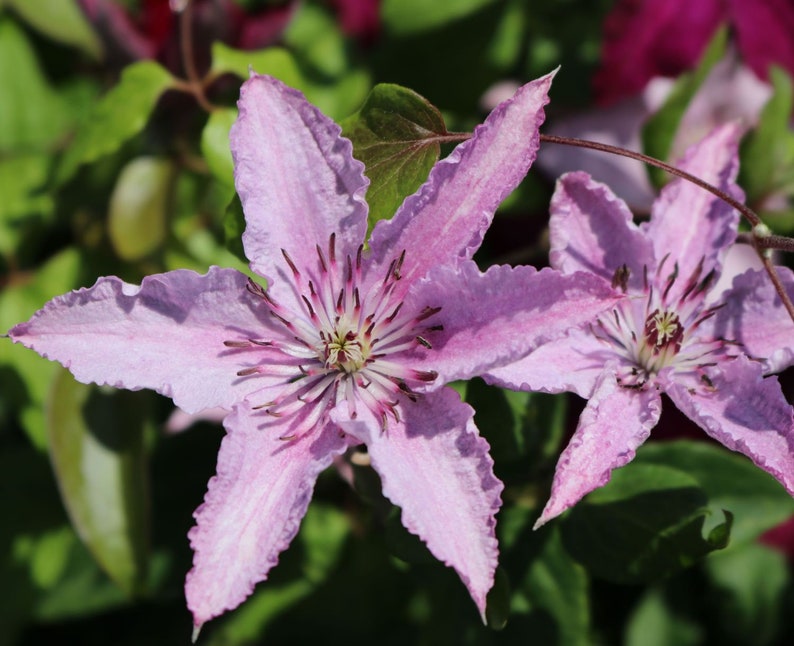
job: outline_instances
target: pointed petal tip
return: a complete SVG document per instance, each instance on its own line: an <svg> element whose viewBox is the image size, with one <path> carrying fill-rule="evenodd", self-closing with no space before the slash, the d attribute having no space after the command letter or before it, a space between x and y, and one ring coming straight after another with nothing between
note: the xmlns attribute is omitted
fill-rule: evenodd
<svg viewBox="0 0 794 646"><path fill-rule="evenodd" d="M191 644L195 644L199 636L201 630L203 626L203 623L194 624L191 637Z"/></svg>

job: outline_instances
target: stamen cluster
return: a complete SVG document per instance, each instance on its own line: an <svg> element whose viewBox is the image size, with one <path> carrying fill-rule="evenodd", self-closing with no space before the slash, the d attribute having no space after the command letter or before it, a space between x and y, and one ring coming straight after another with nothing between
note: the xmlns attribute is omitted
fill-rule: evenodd
<svg viewBox="0 0 794 646"><path fill-rule="evenodd" d="M292 278L291 285L295 297L290 304L279 303L257 283L249 281L247 290L263 301L283 333L274 339L227 340L226 347L260 351L262 359L236 373L242 377L259 375L284 376L283 386L274 399L255 407L275 417L295 416L291 431L284 439L291 439L313 428L329 408L346 401L352 418L356 418L359 405L364 405L379 418L385 430L389 416L399 421L398 403L403 396L415 401L418 387L436 379L437 373L408 368L409 353L420 347L431 349L432 345L425 337L443 328L439 325L428 326L424 323L440 311L439 307L428 307L417 313L403 311L403 302L395 293L405 255L404 251L392 261L384 277L378 280L368 280L362 265L363 246L359 247L355 257L337 258L335 237L331 234L327 254L317 245L317 264L315 268L298 267L285 249L281 251Z"/></svg>
<svg viewBox="0 0 794 646"><path fill-rule="evenodd" d="M713 271L702 277L704 259L697 265L680 296L670 299L671 291L679 277L677 262L668 277L663 278L664 266L669 258L665 257L660 263L653 280L649 280L647 266L644 267L643 288L636 298L630 298L606 316L601 317L591 329L596 336L615 351L622 360L617 377L619 383L626 388L644 389L662 369L670 367L677 372L696 373L701 383L709 389L711 385L705 369L716 364L718 358L728 358L728 350L735 342L722 338L708 338L699 334L699 327L723 307L723 303L705 305L705 297L714 278ZM627 293L630 274L628 267L624 265L616 270L612 284Z"/></svg>

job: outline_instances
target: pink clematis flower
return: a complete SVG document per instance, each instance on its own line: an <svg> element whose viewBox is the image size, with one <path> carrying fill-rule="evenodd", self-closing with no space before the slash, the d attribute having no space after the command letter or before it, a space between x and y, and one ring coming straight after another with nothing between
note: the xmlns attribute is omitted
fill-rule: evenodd
<svg viewBox="0 0 794 646"><path fill-rule="evenodd" d="M482 614L498 560L494 527L502 486L494 475L488 448L472 421L473 412L445 382L467 378L519 358L569 326L581 324L621 298L597 277L497 266L482 274L471 259L498 205L524 177L536 154L551 75L521 87L513 98L498 106L472 137L435 166L423 187L406 201L391 220L379 222L365 247L367 224L366 179L339 127L308 103L301 94L268 77L254 76L242 87L239 118L231 132L236 184L247 217L243 243L253 271L268 280L267 291L237 271L214 267L204 276L183 269L145 278L140 288L109 276L92 286L54 299L28 321L11 329L11 338L68 367L78 380L134 389L153 388L190 413L217 406L229 409L215 475L189 535L196 556L185 589L196 627L242 602L268 573L297 532L318 474L351 445L366 444L372 465L382 477L384 494L401 507L403 524L425 541L434 556L457 570Z"/></svg>
<svg viewBox="0 0 794 646"><path fill-rule="evenodd" d="M489 381L511 388L554 392L571 391L589 399L572 439L558 461L550 498L536 526L547 522L608 481L612 470L629 462L659 420L663 392L706 433L730 449L744 453L794 495L794 417L775 377L763 377L794 362L793 326L764 272L751 268L735 277L726 290L712 288L723 271L724 254L735 239L739 215L719 199L680 179L669 183L655 203L649 223L637 226L625 204L585 173L572 173L560 179L552 204L551 232L552 238L551 265L566 273L585 270L624 289L630 297L605 314L594 317L590 325L546 345L512 365L490 371ZM738 127L733 124L721 127L688 152L680 167L740 197L736 184ZM791 271L779 269L789 289L794 285Z"/></svg>

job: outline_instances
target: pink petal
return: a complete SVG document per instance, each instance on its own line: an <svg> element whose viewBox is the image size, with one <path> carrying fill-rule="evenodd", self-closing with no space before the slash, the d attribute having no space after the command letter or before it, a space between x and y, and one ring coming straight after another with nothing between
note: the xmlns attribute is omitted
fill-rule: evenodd
<svg viewBox="0 0 794 646"><path fill-rule="evenodd" d="M623 466L633 459L637 448L648 438L651 430L657 423L661 410L661 398L655 389L637 390L621 387L617 383L613 364L607 366L582 414L576 431L570 442L561 455L556 468L550 498L534 528L544 524L578 502L583 496L608 482L613 469Z"/></svg>
<svg viewBox="0 0 794 646"><path fill-rule="evenodd" d="M654 204L650 221L644 229L653 243L656 258L659 263L669 255L662 280L677 267L679 276L669 293L668 302L672 302L686 290L688 281L702 260L701 280L713 269L719 273L724 252L735 239L739 217L738 213L723 201L705 190L683 179L675 179L666 186ZM736 123L721 126L698 144L690 148L678 167L742 200L744 195L734 182L738 171L738 140L741 133Z"/></svg>
<svg viewBox="0 0 794 646"><path fill-rule="evenodd" d="M794 413L783 395L776 377L763 378L761 365L742 356L720 363L712 376L713 392L705 388L701 382L668 374L665 390L677 407L715 439L730 449L745 454L758 466L779 480L790 494L794 495Z"/></svg>
<svg viewBox="0 0 794 646"><path fill-rule="evenodd" d="M585 172L569 173L559 180L551 204L550 234L551 238L550 259L552 266L566 273L584 271L596 274L606 281L611 282L618 268L625 264L630 271L629 284L633 289L642 289L644 266L655 267L653 245L633 222L633 217L623 201L616 197L608 187L592 180Z"/></svg>
<svg viewBox="0 0 794 646"><path fill-rule="evenodd" d="M9 337L47 358L62 363L80 382L104 384L134 390L149 388L174 399L176 405L190 413L217 406L228 408L248 394L267 385L263 378L241 379L235 373L242 367L239 354L222 345L225 340L261 337L269 331L265 326L266 312L246 289L247 277L234 270L214 267L204 276L185 269L144 278L140 287L126 283L115 277L100 278L94 286L71 292L50 301L26 323L19 324L10 330Z"/></svg>
<svg viewBox="0 0 794 646"><path fill-rule="evenodd" d="M446 158L435 165L428 179L415 195L409 196L391 220L379 222L372 233L371 244L374 261L387 267L396 253L407 250L402 272L404 289L440 263L445 263L460 257L470 258L479 246L497 208L504 199L523 179L535 158L539 144L539 128L544 119L543 108L548 101L547 94L554 74L550 74L521 87L513 98L499 105L475 131L471 139L461 144Z"/></svg>
<svg viewBox="0 0 794 646"><path fill-rule="evenodd" d="M774 64L784 67L790 74L794 74L794 42L791 37L794 32L794 4L789 0L728 0L729 10L732 15L732 25L736 31L739 47L743 57L761 79L768 79L769 67Z"/></svg>
<svg viewBox="0 0 794 646"><path fill-rule="evenodd" d="M734 278L733 287L724 294L722 300L725 304L708 324L713 335L741 343L742 351L749 357L763 361L766 373L779 372L794 363L794 325L765 271L761 270L751 270ZM786 267L777 267L777 271L785 286L790 298L794 297L794 273Z"/></svg>
<svg viewBox="0 0 794 646"><path fill-rule="evenodd" d="M606 104L639 93L651 78L658 76L675 76L694 65L699 59L713 33L724 18L726 13L722 0L663 0L619 0L604 22L604 36L600 68L594 80L594 85L599 103Z"/></svg>
<svg viewBox="0 0 794 646"><path fill-rule="evenodd" d="M494 475L487 442L482 438L472 420L473 410L462 402L453 390L445 388L437 392L422 396L417 403L407 403L399 408L404 417L400 423L391 420L385 433L373 418L368 421L344 419L346 406L338 408L340 424L349 432L366 442L373 466L382 477L384 494L395 504L402 508L402 522L407 529L422 538L436 558L455 569L467 587L480 612L484 614L487 591L492 587L498 555L498 545L495 536L495 516L501 504L502 484Z"/></svg>
<svg viewBox="0 0 794 646"><path fill-rule="evenodd" d="M218 454L217 475L210 480L204 502L194 513L197 523L188 533L194 553L193 569L187 575L185 590L188 604L197 627L212 618L239 605L252 591L256 583L265 580L269 571L278 562L278 556L291 542L307 509L317 476L348 444L332 426L319 427L296 440L288 441L277 439L285 433L282 421L251 410L250 404L244 403L233 409L224 422L227 432Z"/></svg>
<svg viewBox="0 0 794 646"><path fill-rule="evenodd" d="M231 147L235 163L235 183L243 205L246 221L243 243L253 270L272 281L287 268L280 250L285 249L295 261L317 260L316 244L327 250L330 235L335 232L338 253L355 255L358 246L363 242L366 230L367 207L363 197L368 183L363 174L363 165L352 157L352 143L340 136L341 128L309 103L301 93L270 77L254 76L243 85L239 102L239 116L230 133Z"/></svg>
<svg viewBox="0 0 794 646"><path fill-rule="evenodd" d="M585 398L592 396L597 381L609 359L614 357L614 350L606 347L588 330L572 329L563 337L544 344L523 358L504 366L492 368L484 375L484 379L489 383L513 390L536 391L551 393L573 392Z"/></svg>
<svg viewBox="0 0 794 646"><path fill-rule="evenodd" d="M492 266L486 273L481 273L473 261L464 261L457 268L442 266L431 272L426 280L420 281L410 298L417 302L416 311L421 311L423 306L441 307L441 312L429 322L443 324L443 330L432 333L432 350L424 351L411 361L414 367L439 372L439 383L476 376L494 367L516 361L541 344L564 334L569 328L593 321L601 312L615 304L622 297L613 291L605 281L582 272L568 276L549 268L538 271L531 267Z"/></svg>

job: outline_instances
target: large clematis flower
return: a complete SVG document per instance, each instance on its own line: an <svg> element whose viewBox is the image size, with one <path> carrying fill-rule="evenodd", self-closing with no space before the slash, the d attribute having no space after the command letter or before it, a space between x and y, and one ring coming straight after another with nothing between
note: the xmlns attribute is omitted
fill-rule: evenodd
<svg viewBox="0 0 794 646"><path fill-rule="evenodd" d="M650 222L637 227L629 210L607 187L578 172L561 177L552 204L552 265L565 273L587 270L605 282L621 285L630 298L561 340L553 341L514 364L491 371L488 380L506 387L554 392L571 391L589 399L576 430L558 462L548 502L537 524L545 523L609 480L612 470L629 462L659 420L663 392L712 438L745 455L776 478L794 495L794 417L775 377L764 377L794 363L794 329L766 274L752 268L729 280L722 276L724 254L735 239L739 215L718 198L680 179L669 183L653 206ZM738 129L735 124L720 128L688 152L680 167L740 197L736 184ZM791 271L779 269L788 287L794 287Z"/></svg>
<svg viewBox="0 0 794 646"><path fill-rule="evenodd" d="M11 329L11 338L68 367L78 380L134 389L151 388L170 397L188 413L219 406L230 410L214 476L190 534L195 563L186 581L186 595L196 626L240 604L265 577L297 532L318 474L351 445L366 444L372 464L382 477L384 494L402 508L404 525L424 540L433 554L458 572L482 613L498 556L494 528L502 485L494 476L487 444L474 425L472 409L444 384L520 358L539 344L591 318L620 297L597 277L497 266L482 274L471 259L499 203L521 181L535 157L551 75L528 84L496 109L470 139L434 167L425 185L406 201L391 220L379 222L365 248L367 181L339 127L308 103L301 94L268 77L254 76L242 87L239 118L230 133L237 187L247 219L243 242L252 270L269 281L266 289L235 270L214 267L204 276L183 269L145 278L140 288L110 276L87 288L54 299L28 321Z"/></svg>

